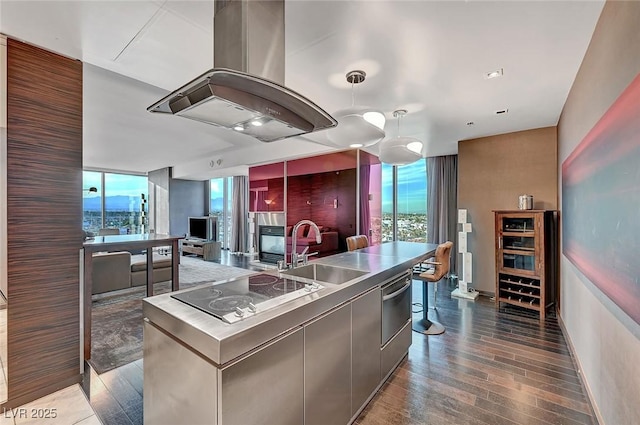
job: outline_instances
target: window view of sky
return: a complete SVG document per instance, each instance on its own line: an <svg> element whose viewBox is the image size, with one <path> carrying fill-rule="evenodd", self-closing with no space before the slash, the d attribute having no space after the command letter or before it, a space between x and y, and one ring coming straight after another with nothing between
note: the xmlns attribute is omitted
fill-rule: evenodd
<svg viewBox="0 0 640 425"><path fill-rule="evenodd" d="M108 192L108 196L124 196L140 199L142 193L147 194L148 190L147 176L140 176L105 173L105 192Z"/></svg>
<svg viewBox="0 0 640 425"><path fill-rule="evenodd" d="M121 174L105 173L105 207L109 210L130 210L131 208L140 209L141 193L147 196L148 188L148 180L146 176L141 176ZM83 171L83 197L85 210L100 210L100 199L102 195L101 178L102 172ZM98 191L93 193L88 190L92 187L96 187Z"/></svg>
<svg viewBox="0 0 640 425"><path fill-rule="evenodd" d="M224 204L224 178L210 179L211 200L210 211L213 212L222 212Z"/></svg>
<svg viewBox="0 0 640 425"><path fill-rule="evenodd" d="M427 194L426 175L426 159L422 159L414 163L404 166L398 167L398 213L411 214L426 214L426 198ZM393 209L392 188L393 190L392 171L392 166L387 164L383 164L382 192L383 190L382 203L383 213L392 213Z"/></svg>

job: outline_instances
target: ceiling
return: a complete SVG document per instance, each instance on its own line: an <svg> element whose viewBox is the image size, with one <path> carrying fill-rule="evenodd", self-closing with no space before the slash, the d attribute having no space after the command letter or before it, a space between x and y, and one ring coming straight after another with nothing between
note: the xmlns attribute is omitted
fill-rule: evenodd
<svg viewBox="0 0 640 425"><path fill-rule="evenodd" d="M401 135L416 137L425 142L424 157L456 153L459 140L556 125L603 6L603 1L293 1L285 2L285 85L314 101L329 113L351 106L352 91L344 76L349 70L362 69L368 74L366 80L355 88L355 104L374 107L385 112L387 138L399 134L392 112L400 108L409 110L402 123ZM245 173L248 165L330 151L326 144L328 130L266 144L244 135L182 118L149 114L145 108L213 66L213 1L21 1L0 0L0 33L84 61L84 162L85 168L145 172L173 165L175 178L198 179ZM486 73L503 68L502 78L485 79ZM507 108L508 114L494 113ZM377 145L367 150L377 153Z"/></svg>

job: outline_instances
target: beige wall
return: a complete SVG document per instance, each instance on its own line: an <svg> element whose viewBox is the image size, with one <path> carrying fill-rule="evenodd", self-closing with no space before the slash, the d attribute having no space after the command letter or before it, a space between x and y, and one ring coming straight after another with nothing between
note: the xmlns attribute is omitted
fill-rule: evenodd
<svg viewBox="0 0 640 425"><path fill-rule="evenodd" d="M640 374L637 363L640 353L640 326L629 318L577 270L565 257L561 255L561 316L567 331L567 337L577 356L577 360L601 425L640 424ZM640 71L640 2L610 2L605 5L591 42L566 103L558 125L559 154L560 164L569 155ZM564 217L565 222L572 217Z"/></svg>
<svg viewBox="0 0 640 425"><path fill-rule="evenodd" d="M468 209L468 221L472 223L473 231L468 236L468 251L473 254L473 280L470 285L477 290L495 293L494 215L492 211L498 209L517 209L519 195L526 194L533 195L535 209L557 209L557 184L558 180L557 167L557 136L555 126L463 141L458 143L458 209Z"/></svg>

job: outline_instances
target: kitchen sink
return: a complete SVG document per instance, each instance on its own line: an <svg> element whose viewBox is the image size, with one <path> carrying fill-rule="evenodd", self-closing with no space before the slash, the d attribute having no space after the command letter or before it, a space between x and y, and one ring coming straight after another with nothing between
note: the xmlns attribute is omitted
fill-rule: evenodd
<svg viewBox="0 0 640 425"><path fill-rule="evenodd" d="M342 284L367 274L369 272L339 267L313 263L307 265L301 266L281 272L282 274L304 278L320 282L335 284Z"/></svg>

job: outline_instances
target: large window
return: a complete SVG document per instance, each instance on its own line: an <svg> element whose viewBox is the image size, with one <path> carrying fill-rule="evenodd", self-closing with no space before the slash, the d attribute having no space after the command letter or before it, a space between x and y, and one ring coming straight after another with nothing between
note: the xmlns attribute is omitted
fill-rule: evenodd
<svg viewBox="0 0 640 425"><path fill-rule="evenodd" d="M382 226L383 242L394 240L394 233L396 241L427 242L427 197L426 158L416 162L405 166L394 167L383 163L382 172L382 187L383 221Z"/></svg>
<svg viewBox="0 0 640 425"><path fill-rule="evenodd" d="M394 225L395 221L394 216L394 167L388 164L383 163L382 166L382 242L394 241Z"/></svg>
<svg viewBox="0 0 640 425"><path fill-rule="evenodd" d="M232 217L231 217L233 177L230 177L211 179L210 184L210 215L217 216L218 228L218 241L222 241L222 247L228 249L230 245L231 229Z"/></svg>
<svg viewBox="0 0 640 425"><path fill-rule="evenodd" d="M426 159L423 159L405 166L398 167L397 178L397 224L398 240L402 241L419 242L426 242L427 232L427 192L426 169Z"/></svg>
<svg viewBox="0 0 640 425"><path fill-rule="evenodd" d="M224 178L210 179L210 215L217 217L217 227L218 231L217 240L223 242L224 240L224 209L225 205L224 186Z"/></svg>
<svg viewBox="0 0 640 425"><path fill-rule="evenodd" d="M90 171L83 171L83 230L97 234L100 228L118 228L121 234L128 234L143 233L148 231L146 219L146 215L142 214L143 197L148 200L148 180L146 176L98 172Z"/></svg>
<svg viewBox="0 0 640 425"><path fill-rule="evenodd" d="M92 233L97 234L98 230L103 227L102 216L102 173L97 172L83 171L83 229Z"/></svg>

